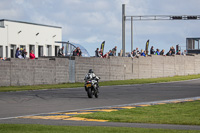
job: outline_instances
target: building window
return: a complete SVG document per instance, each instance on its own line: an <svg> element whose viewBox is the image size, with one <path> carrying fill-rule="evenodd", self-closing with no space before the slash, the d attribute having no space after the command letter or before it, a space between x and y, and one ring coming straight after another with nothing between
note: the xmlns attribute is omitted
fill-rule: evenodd
<svg viewBox="0 0 200 133"><path fill-rule="evenodd" d="M16 49L16 45L11 44L10 53L11 55L10 56L11 58L15 58Z"/></svg>
<svg viewBox="0 0 200 133"><path fill-rule="evenodd" d="M0 46L0 57L4 58L3 57L3 46Z"/></svg>
<svg viewBox="0 0 200 133"><path fill-rule="evenodd" d="M22 47L23 50L27 48L26 47L25 45L20 45L20 50Z"/></svg>
<svg viewBox="0 0 200 133"><path fill-rule="evenodd" d="M29 52L30 54L32 49L35 55L35 45L29 45Z"/></svg>
<svg viewBox="0 0 200 133"><path fill-rule="evenodd" d="M38 57L44 56L43 55L43 46L38 46Z"/></svg>
<svg viewBox="0 0 200 133"><path fill-rule="evenodd" d="M51 45L47 45L47 56L52 56L52 46Z"/></svg>
<svg viewBox="0 0 200 133"><path fill-rule="evenodd" d="M60 47L59 46L55 46L55 56L58 56L58 52Z"/></svg>
<svg viewBox="0 0 200 133"><path fill-rule="evenodd" d="M8 46L6 46L6 58L8 58Z"/></svg>

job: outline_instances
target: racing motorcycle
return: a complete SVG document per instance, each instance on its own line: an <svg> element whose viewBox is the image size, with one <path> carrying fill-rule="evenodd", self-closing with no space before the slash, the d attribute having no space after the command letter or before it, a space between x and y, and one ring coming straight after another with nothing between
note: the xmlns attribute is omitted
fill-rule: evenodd
<svg viewBox="0 0 200 133"><path fill-rule="evenodd" d="M101 78L97 79L96 78L92 79L87 77L83 80L85 80L85 91L87 92L88 98L92 98L94 94L95 98L98 98L98 94L99 92L98 87L99 89L98 80Z"/></svg>

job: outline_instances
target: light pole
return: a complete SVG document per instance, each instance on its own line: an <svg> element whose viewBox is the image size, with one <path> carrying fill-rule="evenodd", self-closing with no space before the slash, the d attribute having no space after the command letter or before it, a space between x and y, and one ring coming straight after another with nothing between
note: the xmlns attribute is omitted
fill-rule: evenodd
<svg viewBox="0 0 200 133"><path fill-rule="evenodd" d="M7 49L9 49L9 34L8 25L4 25L7 27ZM7 58L6 56L7 59L9 54L8 54L9 52L9 50L5 52L8 52L8 53L6 53Z"/></svg>
<svg viewBox="0 0 200 133"><path fill-rule="evenodd" d="M133 50L133 17L131 17L131 53Z"/></svg>
<svg viewBox="0 0 200 133"><path fill-rule="evenodd" d="M123 53L122 55L124 58L125 54L125 19L126 21L125 12L125 4L123 4L122 7L122 51Z"/></svg>
<svg viewBox="0 0 200 133"><path fill-rule="evenodd" d="M131 21L131 51L133 51L133 21L141 21L158 20L172 20L170 21L177 20L200 20L200 15L177 15L179 16L171 15L152 15L136 16L126 16L125 13L125 4L122 4L122 49L123 53L122 56L125 56L125 22L127 21Z"/></svg>

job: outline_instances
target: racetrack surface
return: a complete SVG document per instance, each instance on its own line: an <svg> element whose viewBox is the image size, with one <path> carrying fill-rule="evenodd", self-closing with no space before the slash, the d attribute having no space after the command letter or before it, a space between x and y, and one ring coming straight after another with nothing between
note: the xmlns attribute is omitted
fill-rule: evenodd
<svg viewBox="0 0 200 133"><path fill-rule="evenodd" d="M88 99L84 88L76 88L45 90L30 91L12 92L0 92L0 108L1 106L0 115L0 123L26 123L43 124L47 123L51 125L51 124L56 123L62 125L71 125L71 123L82 125L90 125L91 122L72 122L52 121L48 122L44 120L38 120L16 119L10 119L13 117L29 115L45 113L64 111L74 110L78 110L86 108L93 108L97 107L118 105L125 104L130 104L146 102L155 101L175 99L185 98L192 97L196 97L200 96L200 79L195 80L176 82L167 83L151 84L133 85L115 86L100 87L100 95L98 99ZM105 124L98 124L93 122L92 125L107 125ZM143 124L134 124L140 126ZM122 125L126 125L124 122ZM112 123L109 124L112 126ZM121 125L117 124L113 124L116 125ZM199 129L199 126L196 127Z"/></svg>

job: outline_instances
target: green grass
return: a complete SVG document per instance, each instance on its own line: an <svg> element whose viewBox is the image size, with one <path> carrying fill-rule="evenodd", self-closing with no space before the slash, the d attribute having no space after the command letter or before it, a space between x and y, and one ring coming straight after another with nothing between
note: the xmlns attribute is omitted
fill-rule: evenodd
<svg viewBox="0 0 200 133"><path fill-rule="evenodd" d="M119 85L137 84L154 83L166 82L177 81L188 80L200 78L200 74L198 75L194 75L180 76L168 77L160 78L142 79L123 80L113 81L100 82L100 86L104 86ZM61 84L47 85L43 85L25 86L14 86L0 87L0 92L13 91L33 90L50 89L68 88L84 87L84 83L67 83L65 84Z"/></svg>
<svg viewBox="0 0 200 133"><path fill-rule="evenodd" d="M0 133L38 133L134 133L132 132L137 133L199 133L199 131L197 130L178 130L160 129L153 129L137 128L119 127L90 127L72 126L57 126L39 125L34 125L16 124L0 124Z"/></svg>
<svg viewBox="0 0 200 133"><path fill-rule="evenodd" d="M77 115L73 117L81 117L95 119L99 119L108 120L111 122L118 122L137 123L147 123L166 124L170 124L189 125L200 125L200 101L196 101L192 102L188 102L173 104L156 105L145 107L139 107L131 109L125 109L117 111L109 112L98 112L86 115Z"/></svg>
<svg viewBox="0 0 200 133"><path fill-rule="evenodd" d="M72 88L83 87L84 84L82 83L67 83L65 84L61 84L45 85L40 85L24 86L12 86L0 87L0 92L14 91L18 91L31 90L35 90L48 89L52 89L67 88Z"/></svg>
<svg viewBox="0 0 200 133"><path fill-rule="evenodd" d="M166 77L158 78L140 79L124 80L114 81L109 81L103 82L101 83L100 81L100 85L104 86L117 85L123 85L134 84L138 84L153 83L169 82L175 81L179 81L186 80L196 79L200 78L200 74L196 75L192 75L182 76Z"/></svg>

